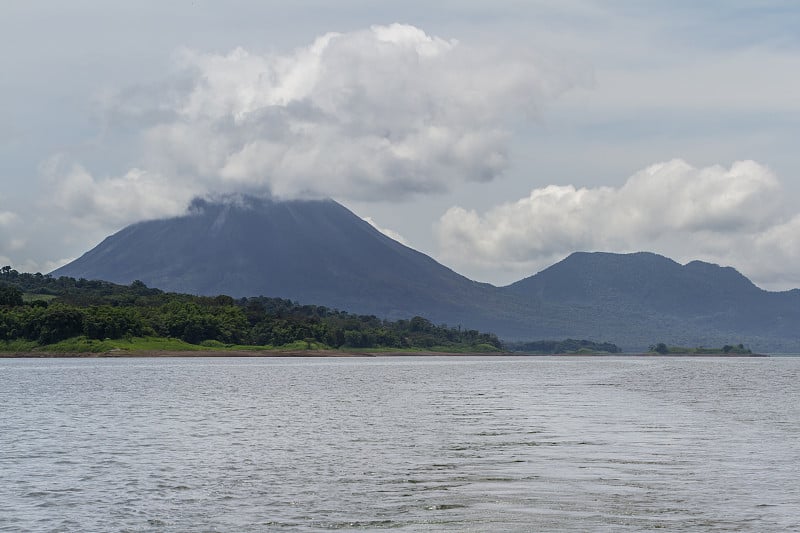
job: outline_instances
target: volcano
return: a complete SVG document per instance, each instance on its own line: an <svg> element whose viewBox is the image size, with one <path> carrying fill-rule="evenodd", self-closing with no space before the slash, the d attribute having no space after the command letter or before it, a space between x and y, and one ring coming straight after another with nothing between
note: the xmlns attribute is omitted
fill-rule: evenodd
<svg viewBox="0 0 800 533"><path fill-rule="evenodd" d="M195 199L185 216L136 223L109 237L78 259L51 274L55 276L105 280L126 285L136 280L167 291L205 295L225 294L236 297L270 296L389 318L403 318L420 315L455 325L469 317L465 310L480 302L501 298L491 285L471 281L427 256L391 239L334 200L282 201L250 197L239 197L219 202Z"/></svg>

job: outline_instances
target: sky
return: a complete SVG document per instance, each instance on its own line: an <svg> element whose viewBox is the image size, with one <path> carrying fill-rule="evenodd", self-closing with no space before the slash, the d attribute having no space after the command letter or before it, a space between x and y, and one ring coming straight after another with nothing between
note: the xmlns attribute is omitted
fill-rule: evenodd
<svg viewBox="0 0 800 533"><path fill-rule="evenodd" d="M43 274L77 257L131 222L183 214L192 198L244 193L286 198L335 198L385 233L473 279L504 285L538 272L575 251L656 252L684 263L697 259L734 267L769 291L800 287L800 4L793 1L721 1L463 0L384 2L361 0L271 2L189 0L124 2L8 0L0 10L0 264Z"/></svg>

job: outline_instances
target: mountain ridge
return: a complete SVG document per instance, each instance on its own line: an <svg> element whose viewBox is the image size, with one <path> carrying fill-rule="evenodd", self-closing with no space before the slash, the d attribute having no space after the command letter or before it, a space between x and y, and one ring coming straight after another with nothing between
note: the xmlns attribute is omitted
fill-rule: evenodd
<svg viewBox="0 0 800 533"><path fill-rule="evenodd" d="M577 252L531 276L502 287L473 281L419 252L392 239L333 200L297 200L285 202L243 196L232 202L194 201L186 215L136 223L114 234L73 262L53 271L52 275L130 283L136 279L164 290L208 295L273 296L393 319L421 315L435 322L491 331L508 340L580 338L614 342L625 348L638 349L663 341L686 345L748 342L758 349L800 350L800 290L777 292L764 291L734 269L696 260L683 265L655 253L616 254L605 252Z"/></svg>

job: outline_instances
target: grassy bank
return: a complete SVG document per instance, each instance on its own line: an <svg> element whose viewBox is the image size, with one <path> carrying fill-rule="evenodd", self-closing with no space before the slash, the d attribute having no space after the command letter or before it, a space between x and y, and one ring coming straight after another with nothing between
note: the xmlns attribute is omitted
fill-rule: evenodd
<svg viewBox="0 0 800 533"><path fill-rule="evenodd" d="M334 355L338 353L355 355L362 354L401 353L415 354L444 353L452 354L487 353L504 353L490 344L471 346L435 346L428 348L352 348L346 347L334 348L318 342L297 341L277 346L269 345L253 345L227 344L217 341L204 341L199 344L192 344L176 338L158 337L133 337L126 339L108 339L100 341L81 336L50 344L41 344L34 341L0 341L0 357L4 355L15 355L60 354L69 355L86 354L123 356L127 354L153 354L162 353L194 355L208 354L272 352L276 354L287 353L296 354L306 352L310 354L330 353Z"/></svg>

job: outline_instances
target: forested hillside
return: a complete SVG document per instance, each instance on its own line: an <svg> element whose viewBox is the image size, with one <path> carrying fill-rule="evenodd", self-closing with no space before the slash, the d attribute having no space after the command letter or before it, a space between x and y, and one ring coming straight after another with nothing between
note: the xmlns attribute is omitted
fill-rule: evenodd
<svg viewBox="0 0 800 533"><path fill-rule="evenodd" d="M163 292L137 281L127 286L108 282L21 273L4 266L0 271L0 344L0 349L10 350L27 349L56 344L72 339L85 340L125 339L130 340L154 337L178 339L187 343L212 347L255 346L262 347L374 349L378 348L489 351L499 350L502 344L495 335L472 330L436 325L418 316L406 320L388 321L369 315L357 315L316 305L300 305L286 299L261 297L235 299L228 296L207 297Z"/></svg>

